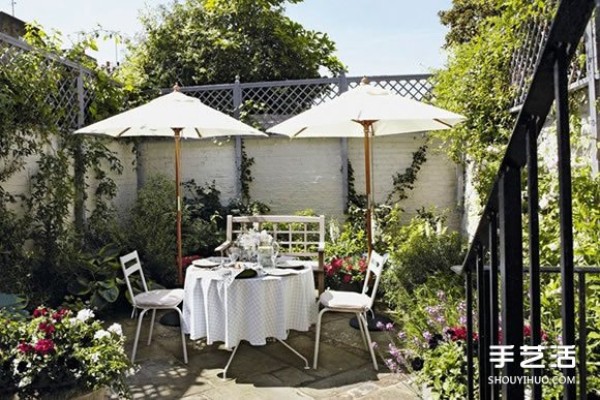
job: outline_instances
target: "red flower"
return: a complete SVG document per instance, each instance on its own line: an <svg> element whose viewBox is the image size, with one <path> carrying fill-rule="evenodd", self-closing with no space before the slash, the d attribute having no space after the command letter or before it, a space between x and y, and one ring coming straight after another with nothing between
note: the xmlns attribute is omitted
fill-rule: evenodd
<svg viewBox="0 0 600 400"><path fill-rule="evenodd" d="M340 270L343 265L343 260L340 258L334 258L331 262L331 267L336 270Z"/></svg>
<svg viewBox="0 0 600 400"><path fill-rule="evenodd" d="M38 340L34 347L34 350L38 353L43 355L54 351L54 344L52 340L50 339L42 339Z"/></svg>
<svg viewBox="0 0 600 400"><path fill-rule="evenodd" d="M18 351L19 351L22 353L29 353L33 351L33 347L28 343L21 342L17 347Z"/></svg>
<svg viewBox="0 0 600 400"><path fill-rule="evenodd" d="M33 317L36 318L42 316L44 316L48 314L48 310L44 307L40 307L36 309L35 309L33 313Z"/></svg>
<svg viewBox="0 0 600 400"><path fill-rule="evenodd" d="M366 259L362 258L359 261L359 269L361 273L363 273L367 270L367 266Z"/></svg>
<svg viewBox="0 0 600 400"><path fill-rule="evenodd" d="M342 281L345 283L350 283L352 279L352 276L348 274L346 274L342 277Z"/></svg>
<svg viewBox="0 0 600 400"><path fill-rule="evenodd" d="M445 332L452 341L466 341L467 337L467 330L465 326L457 326L453 327L447 328ZM477 332L473 332L472 335L472 339L476 341L479 339Z"/></svg>
<svg viewBox="0 0 600 400"><path fill-rule="evenodd" d="M57 311L52 314L52 318L56 321L59 322L63 319L66 314L68 314L69 310L64 308Z"/></svg>
<svg viewBox="0 0 600 400"><path fill-rule="evenodd" d="M46 334L46 336L48 336L52 335L55 331L55 326L50 323L43 322L39 324L38 329Z"/></svg>

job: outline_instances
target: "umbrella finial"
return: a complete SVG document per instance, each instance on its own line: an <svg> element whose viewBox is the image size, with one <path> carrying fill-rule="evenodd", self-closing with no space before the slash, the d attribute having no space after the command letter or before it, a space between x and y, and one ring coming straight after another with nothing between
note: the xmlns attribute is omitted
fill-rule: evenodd
<svg viewBox="0 0 600 400"><path fill-rule="evenodd" d="M177 83L176 81L173 87L173 92L180 92L181 87L178 85L178 81Z"/></svg>
<svg viewBox="0 0 600 400"><path fill-rule="evenodd" d="M364 75L360 82L361 85L368 85L370 83L369 79L365 76Z"/></svg>

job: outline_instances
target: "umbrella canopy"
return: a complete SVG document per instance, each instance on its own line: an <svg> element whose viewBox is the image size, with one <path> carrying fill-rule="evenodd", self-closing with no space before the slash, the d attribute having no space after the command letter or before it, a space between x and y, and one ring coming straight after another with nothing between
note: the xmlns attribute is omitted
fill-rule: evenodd
<svg viewBox="0 0 600 400"><path fill-rule="evenodd" d="M77 130L74 134L93 134L106 135L118 138L123 137L145 136L150 137L173 137L175 141L175 168L177 211L176 223L177 235L177 254L178 282L183 283L181 222L182 216L180 185L180 138L198 139L225 136L267 136L266 134L202 103L199 99L179 93L177 85L172 93L159 97L145 104Z"/></svg>
<svg viewBox="0 0 600 400"><path fill-rule="evenodd" d="M426 104L394 94L384 89L363 83L357 88L347 91L331 101L321 104L268 129L268 132L278 133L293 137L364 137L364 129L361 122L371 121L372 136L379 136L447 129L464 120L463 116Z"/></svg>
<svg viewBox="0 0 600 400"><path fill-rule="evenodd" d="M321 104L268 129L267 131L286 135L292 137L364 137L367 208L367 246L370 255L372 245L371 218L373 203L371 192L371 137L447 129L464 120L461 115L394 94L384 89L369 85L364 78L359 86L326 103Z"/></svg>
<svg viewBox="0 0 600 400"><path fill-rule="evenodd" d="M202 103L199 99L175 91L166 95L157 98L143 105L77 130L75 133L100 134L115 137L132 137L137 136L160 137L173 137L175 128L180 129L180 138L194 138L192 139L226 136L248 135L257 136L266 136L264 133Z"/></svg>

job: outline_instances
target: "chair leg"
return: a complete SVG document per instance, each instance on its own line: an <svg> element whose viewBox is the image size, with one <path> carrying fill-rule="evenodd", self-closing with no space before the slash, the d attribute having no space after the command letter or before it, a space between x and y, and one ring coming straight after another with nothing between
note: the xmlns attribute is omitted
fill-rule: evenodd
<svg viewBox="0 0 600 400"><path fill-rule="evenodd" d="M317 369L318 359L319 349L319 345L321 329L321 322L323 314L329 310L328 308L325 308L319 312L318 319L316 329L315 347L314 351L313 364L313 369Z"/></svg>
<svg viewBox="0 0 600 400"><path fill-rule="evenodd" d="M156 309L153 309L152 311L152 315L151 319L150 328L147 345L150 345L151 343L153 332L154 323L155 321Z"/></svg>
<svg viewBox="0 0 600 400"><path fill-rule="evenodd" d="M229 358L227 363L223 371L223 379L226 379L227 372L234 357L241 344L241 341L233 348L232 353Z"/></svg>
<svg viewBox="0 0 600 400"><path fill-rule="evenodd" d="M360 313L355 313L357 320L363 343L367 348L367 351L369 345L367 342L366 337L364 331L364 327L360 318Z"/></svg>
<svg viewBox="0 0 600 400"><path fill-rule="evenodd" d="M182 311L177 307L173 308L178 312L180 321L180 325L182 344L183 348L184 364L188 364L187 348L186 343L183 324L183 318Z"/></svg>
<svg viewBox="0 0 600 400"><path fill-rule="evenodd" d="M366 334L369 346L368 347L373 363L374 368L377 372L378 368L377 361L375 356L369 331L368 330L368 324L363 314L359 314L359 318L362 323L365 330L365 334Z"/></svg>
<svg viewBox="0 0 600 400"><path fill-rule="evenodd" d="M133 364L135 362L135 358L140 334L142 321L145 314L148 310L149 309L143 309L139 314L137 327L133 348L132 355L131 359Z"/></svg>

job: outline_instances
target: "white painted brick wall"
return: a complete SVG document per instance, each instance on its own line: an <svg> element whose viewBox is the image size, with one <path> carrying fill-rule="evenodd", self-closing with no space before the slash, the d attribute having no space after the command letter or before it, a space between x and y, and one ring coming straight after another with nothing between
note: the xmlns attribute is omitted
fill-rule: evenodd
<svg viewBox="0 0 600 400"><path fill-rule="evenodd" d="M339 139L293 139L273 137L269 138L244 138L247 155L256 161L251 170L254 179L250 186L251 198L269 204L272 214L288 214L309 208L320 214L341 220L344 216L341 144ZM450 209L449 222L453 228L457 228L459 219L456 209L456 168L437 148L437 144L431 144L427 154L428 160L422 167L414 190L409 192L409 198L402 202L407 219L415 215L415 210L423 206L427 208L433 206L443 209ZM225 203L235 196L235 157L233 141L216 144L211 141L190 141L182 143L182 180L194 179L200 184L215 180ZM392 176L410 166L413 154L424 141L422 135L398 135L374 139L374 168L376 201L384 201L392 186ZM160 173L174 178L173 144L170 140L149 142L143 146L144 176ZM355 172L355 187L359 193L364 193L364 174L363 141L359 139L348 139L349 157Z"/></svg>
<svg viewBox="0 0 600 400"><path fill-rule="evenodd" d="M309 208L314 210L318 214L323 214L329 217L340 217L343 213L342 173L341 168L341 145L339 139L299 139L277 138L245 139L247 154L255 160L252 172L254 180L251 184L251 198L262 201L270 206L273 214L291 214L297 211Z"/></svg>
<svg viewBox="0 0 600 400"><path fill-rule="evenodd" d="M413 190L407 192L408 198L399 203L406 213L406 221L416 215L416 210L422 207L429 208L434 206L440 209L446 209L450 211L448 222L452 228L458 228L459 222L456 207L457 174L456 167L439 149L440 142L432 142L427 151L427 160L421 167ZM373 138L373 169L374 183L373 188L375 202L384 202L393 187L393 176L399 172L403 173L411 164L413 160L412 154L425 142L421 134L392 135ZM364 143L362 139L349 139L349 158L354 169L355 187L358 193L365 193Z"/></svg>
<svg viewBox="0 0 600 400"><path fill-rule="evenodd" d="M270 138L245 138L246 153L256 161L251 169L254 180L251 184L251 197L270 205L273 214L288 214L309 208L330 218L343 219L343 188L341 146L340 139L293 139L274 137ZM225 204L235 197L236 176L234 140L183 140L182 145L182 180L195 179L198 184L205 184L214 180ZM456 196L456 168L443 154L436 151L433 144L427 152L428 159L421 169L415 188L402 203L408 219L421 206L430 207L451 208L454 212L450 219L452 223L458 220L455 208ZM383 201L392 188L392 175L407 168L412 161L412 153L417 150L423 139L420 135L399 135L374 139L374 168L376 201ZM121 213L126 214L136 198L138 173L134 164L135 155L130 144L115 140L107 143L110 149L116 152L123 165L123 175L113 175L119 191L113 203ZM141 178L145 179L156 174L162 174L174 180L174 145L171 139L147 141L141 145ZM348 143L349 157L355 172L355 185L358 193L364 193L364 170L363 143L361 139L350 139ZM2 185L12 193L28 193L29 176L38 169L34 159L30 159L26 169ZM87 214L94 208L93 194L96 187L92 178L88 191Z"/></svg>
<svg viewBox="0 0 600 400"><path fill-rule="evenodd" d="M221 191L222 200L226 203L235 197L235 183L236 177L234 140L227 141L227 139L217 141L207 140L181 140L181 182L194 179L199 186L214 180L217 188ZM158 173L175 180L175 169L174 140L165 139L148 141L142 146L142 155L143 175L145 179Z"/></svg>

